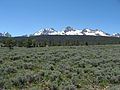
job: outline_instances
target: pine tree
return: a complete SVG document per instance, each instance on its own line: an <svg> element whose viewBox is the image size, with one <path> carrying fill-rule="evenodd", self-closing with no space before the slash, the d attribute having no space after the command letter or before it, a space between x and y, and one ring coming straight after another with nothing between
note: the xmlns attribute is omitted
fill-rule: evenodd
<svg viewBox="0 0 120 90"><path fill-rule="evenodd" d="M47 43L47 41L45 39L42 44L43 47L46 47Z"/></svg>
<svg viewBox="0 0 120 90"><path fill-rule="evenodd" d="M14 42L12 38L7 38L5 41L5 46L9 48L9 49L13 49L14 45Z"/></svg>
<svg viewBox="0 0 120 90"><path fill-rule="evenodd" d="M86 42L85 45L88 46L88 42Z"/></svg>
<svg viewBox="0 0 120 90"><path fill-rule="evenodd" d="M32 41L32 46L35 47L36 47L36 42L34 41Z"/></svg>
<svg viewBox="0 0 120 90"><path fill-rule="evenodd" d="M60 45L61 47L62 43L59 39L58 44L59 47Z"/></svg>
<svg viewBox="0 0 120 90"><path fill-rule="evenodd" d="M32 42L31 38L28 38L25 43L25 47L29 48L32 47Z"/></svg>
<svg viewBox="0 0 120 90"><path fill-rule="evenodd" d="M52 46L52 42L53 41L49 40L49 46Z"/></svg>
<svg viewBox="0 0 120 90"><path fill-rule="evenodd" d="M120 40L119 43L120 45Z"/></svg>
<svg viewBox="0 0 120 90"><path fill-rule="evenodd" d="M98 45L100 45L100 42L98 42Z"/></svg>
<svg viewBox="0 0 120 90"><path fill-rule="evenodd" d="M79 41L77 39L76 44L76 46L79 46Z"/></svg>
<svg viewBox="0 0 120 90"><path fill-rule="evenodd" d="M18 47L23 47L24 45L25 44L21 41L18 41L17 44Z"/></svg>

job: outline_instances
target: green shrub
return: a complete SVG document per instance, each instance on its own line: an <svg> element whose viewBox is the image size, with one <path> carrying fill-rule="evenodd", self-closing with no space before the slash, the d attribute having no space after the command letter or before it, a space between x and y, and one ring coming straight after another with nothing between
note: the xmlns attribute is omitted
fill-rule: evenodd
<svg viewBox="0 0 120 90"><path fill-rule="evenodd" d="M47 85L47 87L51 90L59 90L58 85L59 84L55 81L51 82L50 81Z"/></svg>
<svg viewBox="0 0 120 90"><path fill-rule="evenodd" d="M67 90L76 90L76 87L73 85L67 85L67 87L66 85L64 89Z"/></svg>

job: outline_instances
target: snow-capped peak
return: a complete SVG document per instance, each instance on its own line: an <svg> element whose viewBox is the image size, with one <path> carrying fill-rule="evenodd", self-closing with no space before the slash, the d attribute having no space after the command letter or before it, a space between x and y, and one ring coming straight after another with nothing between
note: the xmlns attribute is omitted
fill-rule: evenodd
<svg viewBox="0 0 120 90"><path fill-rule="evenodd" d="M101 30L95 29L97 30L94 30L86 28L82 30L75 29L70 27L71 26L67 26L66 28L59 32L53 29L54 28L46 29L42 29L37 32L34 34L33 33L34 36L43 35L85 35L98 36L111 36L120 37L120 34L115 34L111 35L106 33Z"/></svg>
<svg viewBox="0 0 120 90"><path fill-rule="evenodd" d="M83 32L91 32L93 30L91 30L87 28L86 28L81 31Z"/></svg>
<svg viewBox="0 0 120 90"><path fill-rule="evenodd" d="M83 29L82 32L84 35L88 35L99 36L108 36L110 35L106 33L101 30L96 29L96 30L87 29Z"/></svg>
<svg viewBox="0 0 120 90"><path fill-rule="evenodd" d="M115 33L110 36L116 37L120 37L120 33Z"/></svg>
<svg viewBox="0 0 120 90"><path fill-rule="evenodd" d="M0 33L0 36L7 37L12 37L10 36L12 35L7 32L2 32L4 33Z"/></svg>
<svg viewBox="0 0 120 90"><path fill-rule="evenodd" d="M58 33L61 35L76 35L76 33L75 33L77 30L73 28L72 28L69 26L68 26L60 32Z"/></svg>
<svg viewBox="0 0 120 90"><path fill-rule="evenodd" d="M54 35L58 34L58 32L52 28L48 29L42 29L37 32L34 34L35 36L40 35Z"/></svg>
<svg viewBox="0 0 120 90"><path fill-rule="evenodd" d="M69 26L66 27L66 28L62 30L62 31L66 33L66 32L73 31L77 31Z"/></svg>

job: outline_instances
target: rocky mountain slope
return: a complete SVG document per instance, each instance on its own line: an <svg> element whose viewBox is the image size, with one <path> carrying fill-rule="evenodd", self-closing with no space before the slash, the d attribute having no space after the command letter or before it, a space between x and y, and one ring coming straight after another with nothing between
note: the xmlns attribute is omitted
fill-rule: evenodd
<svg viewBox="0 0 120 90"><path fill-rule="evenodd" d="M33 34L34 36L45 35L85 35L98 36L109 36L120 37L120 34L113 34L111 35L106 33L101 30L97 30L87 29L88 28L81 30L75 29L70 27L69 25L68 27L67 27L61 31L59 33L58 31L53 29L54 28L46 29L42 29L37 32Z"/></svg>

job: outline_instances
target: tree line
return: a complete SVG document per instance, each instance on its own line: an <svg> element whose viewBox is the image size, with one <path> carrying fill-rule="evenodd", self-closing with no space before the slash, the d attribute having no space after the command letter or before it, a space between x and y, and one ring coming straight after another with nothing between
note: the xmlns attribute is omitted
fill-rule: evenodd
<svg viewBox="0 0 120 90"><path fill-rule="evenodd" d="M3 47L8 47L10 49L14 49L12 48L16 46L17 47L25 47L29 48L34 47L39 47L54 46L77 46L82 45L84 44L80 44L78 40L70 40L63 42L59 40L60 41L48 40L50 41L46 40L42 40L41 42L37 42L33 40L29 37L27 40L23 41L16 41L12 38L7 38L4 40L2 45L0 46ZM88 46L88 42L85 42L84 45Z"/></svg>
<svg viewBox="0 0 120 90"><path fill-rule="evenodd" d="M114 37L109 37L93 36L89 36L81 35L83 36L77 35L73 36L69 35L68 36L66 35L60 36L62 35L53 35L55 36L49 35L42 35L40 36L24 37L14 37L10 38L0 37L0 43L4 43L2 44L0 44L1 47L10 47L8 48L13 49L13 47L25 47L29 48L34 47L39 47L54 46L72 46L87 45L85 46L92 45L100 45L115 44L120 44L120 38Z"/></svg>

